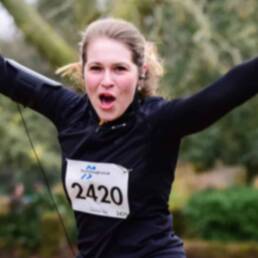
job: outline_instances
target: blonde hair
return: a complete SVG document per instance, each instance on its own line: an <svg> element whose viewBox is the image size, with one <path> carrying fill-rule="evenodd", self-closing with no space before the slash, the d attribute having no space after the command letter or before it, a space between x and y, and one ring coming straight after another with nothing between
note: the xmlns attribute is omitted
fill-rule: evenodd
<svg viewBox="0 0 258 258"><path fill-rule="evenodd" d="M88 25L83 35L80 45L81 58L80 62L67 65L57 70L57 73L63 76L68 76L84 87L83 74L83 68L87 61L87 47L91 41L99 37L105 37L113 39L125 44L130 50L132 54L132 60L137 66L139 70L141 85L138 89L143 96L148 96L155 95L160 77L164 74L163 68L157 54L157 50L154 44L150 42L147 42L142 34L133 24L121 19L113 18L103 18L95 21ZM143 65L146 64L147 69L145 74L143 74Z"/></svg>

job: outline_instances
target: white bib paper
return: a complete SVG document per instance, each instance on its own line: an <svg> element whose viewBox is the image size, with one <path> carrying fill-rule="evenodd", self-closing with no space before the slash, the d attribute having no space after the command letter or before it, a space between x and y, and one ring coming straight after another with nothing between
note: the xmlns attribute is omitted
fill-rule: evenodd
<svg viewBox="0 0 258 258"><path fill-rule="evenodd" d="M67 168L65 182L67 191L72 204L73 209L77 211L98 215L124 219L129 215L128 190L129 170L121 166L110 163L105 163L81 161L67 159Z"/></svg>

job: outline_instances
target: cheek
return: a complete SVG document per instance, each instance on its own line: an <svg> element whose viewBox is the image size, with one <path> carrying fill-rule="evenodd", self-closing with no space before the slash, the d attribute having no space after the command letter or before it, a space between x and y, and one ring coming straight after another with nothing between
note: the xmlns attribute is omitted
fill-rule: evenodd
<svg viewBox="0 0 258 258"><path fill-rule="evenodd" d="M98 83L98 78L95 77L97 76L87 75L85 77L85 85L86 91L87 93L96 91Z"/></svg>
<svg viewBox="0 0 258 258"><path fill-rule="evenodd" d="M131 77L121 79L119 84L120 86L121 92L122 92L127 95L134 95L134 93L136 89L137 85L137 81L135 77L133 76Z"/></svg>

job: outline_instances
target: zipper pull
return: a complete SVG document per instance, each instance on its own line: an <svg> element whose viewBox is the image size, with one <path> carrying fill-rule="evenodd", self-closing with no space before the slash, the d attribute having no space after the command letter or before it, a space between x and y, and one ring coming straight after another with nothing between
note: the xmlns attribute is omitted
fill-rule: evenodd
<svg viewBox="0 0 258 258"><path fill-rule="evenodd" d="M111 129L113 130L124 127L128 124L125 123L123 123L121 124L116 126L112 126Z"/></svg>

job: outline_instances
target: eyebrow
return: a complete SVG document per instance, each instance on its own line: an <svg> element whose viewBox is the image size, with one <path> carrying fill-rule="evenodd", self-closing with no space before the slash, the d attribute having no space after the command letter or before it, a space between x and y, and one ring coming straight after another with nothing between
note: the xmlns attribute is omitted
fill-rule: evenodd
<svg viewBox="0 0 258 258"><path fill-rule="evenodd" d="M101 65L101 63L93 61L94 62L87 63L90 65Z"/></svg>
<svg viewBox="0 0 258 258"><path fill-rule="evenodd" d="M110 65L115 66L113 65L118 66L124 66L128 67L130 65L128 63L124 62L117 62L116 64L116 62ZM100 62L93 61L87 64L91 65L102 65L102 63Z"/></svg>
<svg viewBox="0 0 258 258"><path fill-rule="evenodd" d="M119 62L114 64L116 65L120 66L118 65L124 66L128 66L128 63Z"/></svg>

